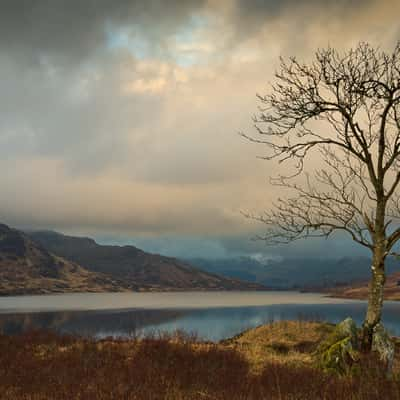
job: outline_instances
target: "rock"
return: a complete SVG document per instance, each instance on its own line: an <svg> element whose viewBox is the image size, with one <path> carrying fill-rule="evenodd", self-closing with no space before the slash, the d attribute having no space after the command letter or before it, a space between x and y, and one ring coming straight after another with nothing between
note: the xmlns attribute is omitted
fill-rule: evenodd
<svg viewBox="0 0 400 400"><path fill-rule="evenodd" d="M329 347L326 351L322 353L321 357L321 361L323 369L327 371L343 374L349 372L353 364L357 359L357 353L352 344L350 337L347 337L335 343Z"/></svg>
<svg viewBox="0 0 400 400"><path fill-rule="evenodd" d="M330 334L327 338L322 344L323 347L327 348L345 338L350 338L351 343L355 349L358 347L358 338L357 327L355 323L352 318L349 317L344 320L335 326L334 330Z"/></svg>
<svg viewBox="0 0 400 400"><path fill-rule="evenodd" d="M358 358L358 343L357 328L355 322L350 318L346 318L345 320L338 324L326 340L321 343L317 350L317 357L319 366L324 370L341 374L349 372L353 364Z"/></svg>
<svg viewBox="0 0 400 400"><path fill-rule="evenodd" d="M358 336L357 327L353 319L349 317L337 325L334 332L337 331L338 336L349 337L350 339L352 344L356 349L358 346Z"/></svg>
<svg viewBox="0 0 400 400"><path fill-rule="evenodd" d="M373 331L372 346L372 350L377 352L381 361L386 365L386 372L389 377L392 372L392 368L393 364L395 348L394 343L381 323L380 323L375 326Z"/></svg>

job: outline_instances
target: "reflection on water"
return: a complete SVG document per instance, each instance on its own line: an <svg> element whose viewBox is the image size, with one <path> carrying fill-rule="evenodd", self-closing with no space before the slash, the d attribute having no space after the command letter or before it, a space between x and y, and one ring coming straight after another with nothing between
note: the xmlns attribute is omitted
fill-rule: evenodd
<svg viewBox="0 0 400 400"><path fill-rule="evenodd" d="M125 336L161 332L172 332L178 329L191 333L195 332L200 338L215 341L230 337L244 330L270 321L284 319L313 319L337 322L348 316L354 317L358 324L362 322L366 307L365 302L353 302L341 304L274 304L263 306L228 307L199 309L155 309L99 311L52 312L34 313L0 314L0 333L13 334L32 329L50 329L65 333L73 333L98 337L113 336ZM400 303L388 302L385 307L384 314L384 321L386 326L393 334L400 335Z"/></svg>
<svg viewBox="0 0 400 400"><path fill-rule="evenodd" d="M120 311L85 311L47 312L8 314L0 314L0 333L7 334L17 334L31 330L52 330L64 333L101 337L106 336L134 336L149 326L156 326L167 321L171 321L184 315L184 311L174 310L136 310L132 311L122 310Z"/></svg>

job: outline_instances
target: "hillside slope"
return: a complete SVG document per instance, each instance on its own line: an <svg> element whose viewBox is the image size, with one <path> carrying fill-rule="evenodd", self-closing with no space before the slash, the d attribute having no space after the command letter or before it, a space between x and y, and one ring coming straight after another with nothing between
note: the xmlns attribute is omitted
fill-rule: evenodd
<svg viewBox="0 0 400 400"><path fill-rule="evenodd" d="M103 273L113 278L123 282L127 285L137 287L141 290L245 290L264 289L262 285L255 283L249 283L230 278L226 278L194 268L189 264L172 258L145 252L133 246L121 246L99 245L93 239L68 236L56 232L43 231L29 233L30 237L51 252L79 264L90 271Z"/></svg>
<svg viewBox="0 0 400 400"><path fill-rule="evenodd" d="M88 271L74 263L52 254L36 243L23 233L0 223L0 295L36 294L58 292L85 292L118 291L127 289L103 274Z"/></svg>
<svg viewBox="0 0 400 400"><path fill-rule="evenodd" d="M369 291L369 285L368 281L366 281L361 283L344 286L335 287L335 288L326 290L333 296L337 297L353 299L367 299ZM400 272L396 272L387 276L384 291L384 298L387 300L400 300Z"/></svg>

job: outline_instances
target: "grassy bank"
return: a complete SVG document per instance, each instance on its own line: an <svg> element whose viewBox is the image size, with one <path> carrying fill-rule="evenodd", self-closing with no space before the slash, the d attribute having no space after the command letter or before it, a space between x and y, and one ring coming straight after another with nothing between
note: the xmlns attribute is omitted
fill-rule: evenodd
<svg viewBox="0 0 400 400"><path fill-rule="evenodd" d="M349 399L400 399L400 384L398 378L388 381L379 367L379 363L373 358L362 361L363 368L357 377L342 377L326 374L314 367L312 354L318 344L333 328L327 324L298 321L273 323L246 332L236 337L217 344L200 342L182 335L172 337L123 340L108 340L97 341L81 338L63 337L48 333L31 333L13 337L0 335L0 398L20 400L93 399L139 399L168 399L172 400L189 399L324 399L328 400ZM399 372L399 354L396 354L395 374Z"/></svg>

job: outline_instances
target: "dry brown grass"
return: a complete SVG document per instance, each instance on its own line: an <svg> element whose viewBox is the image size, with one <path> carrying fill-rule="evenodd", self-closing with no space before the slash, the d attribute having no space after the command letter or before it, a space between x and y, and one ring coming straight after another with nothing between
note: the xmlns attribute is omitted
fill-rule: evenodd
<svg viewBox="0 0 400 400"><path fill-rule="evenodd" d="M325 323L302 321L281 321L275 322L246 331L239 335L223 342L227 347L235 349L247 359L251 366L252 371L256 372L260 372L267 363L308 366L312 364L312 353L316 348L319 342L332 331L333 325Z"/></svg>
<svg viewBox="0 0 400 400"><path fill-rule="evenodd" d="M169 337L122 340L107 339L100 341L90 339L58 336L54 334L40 332L11 337L0 335L0 400L11 400L110 400L114 399L133 400L194 400L201 399L226 400L382 400L400 400L400 379L387 380L376 358L366 358L358 375L353 377L341 377L324 373L313 366L311 354L319 343L332 329L331 325L312 322L297 321L289 322L277 322L248 331L234 338L218 344L198 342L194 338L179 334Z"/></svg>

